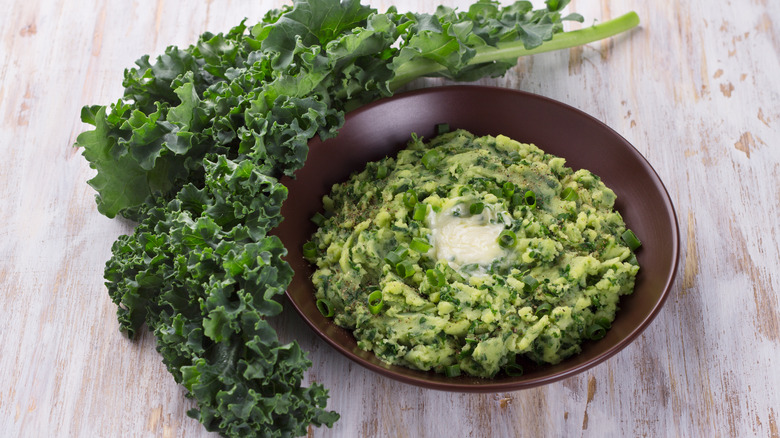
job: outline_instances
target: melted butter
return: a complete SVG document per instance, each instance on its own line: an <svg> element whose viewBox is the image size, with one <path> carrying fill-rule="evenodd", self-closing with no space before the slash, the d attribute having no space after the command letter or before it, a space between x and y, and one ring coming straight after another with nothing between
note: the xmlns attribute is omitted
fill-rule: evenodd
<svg viewBox="0 0 780 438"><path fill-rule="evenodd" d="M433 254L437 260L446 260L455 269L468 264L488 265L503 255L504 251L499 245L497 241L498 236L505 227L503 223L490 223L491 213L486 208L482 214L463 217L456 214L461 212L461 206L457 206L452 209L429 216L430 227L432 231Z"/></svg>

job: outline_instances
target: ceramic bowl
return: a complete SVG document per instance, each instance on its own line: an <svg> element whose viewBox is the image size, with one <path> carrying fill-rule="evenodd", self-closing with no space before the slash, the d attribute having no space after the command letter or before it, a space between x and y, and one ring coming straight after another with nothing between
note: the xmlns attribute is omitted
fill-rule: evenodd
<svg viewBox="0 0 780 438"><path fill-rule="evenodd" d="M602 362L627 346L648 326L661 309L674 282L679 256L679 233L676 215L667 191L656 173L644 157L620 135L596 119L570 106L541 96L507 89L476 86L450 86L417 90L378 101L349 113L337 137L323 141L312 139L306 165L296 173L294 179L284 179L290 193L283 207L284 221L276 231L289 251L287 259L296 273L287 293L290 301L309 326L337 351L361 365L382 375L410 384L441 390L473 392L506 392L541 385L577 374ZM353 172L362 170L366 162L394 155L409 142L412 132L429 139L433 137L436 124L448 123L452 129L464 128L477 135L505 135L518 141L535 144L545 151L565 158L569 167L589 169L617 194L616 208L643 243L637 254L640 269L633 294L621 298L615 321L603 340L584 342L581 353L555 365L525 364L523 376L513 377L498 375L494 380L462 376L451 378L432 372L424 372L386 364L371 353L359 349L351 332L334 324L317 310L310 278L314 270L302 256L302 247L316 229L310 218L321 209L321 197L329 192L333 184L347 179Z"/></svg>

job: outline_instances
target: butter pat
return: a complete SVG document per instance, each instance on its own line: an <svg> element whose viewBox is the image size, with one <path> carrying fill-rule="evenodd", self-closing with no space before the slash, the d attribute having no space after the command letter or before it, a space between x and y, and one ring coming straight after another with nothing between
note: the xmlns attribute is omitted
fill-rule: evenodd
<svg viewBox="0 0 780 438"><path fill-rule="evenodd" d="M451 209L428 217L432 234L433 254L437 260L445 260L455 269L468 264L488 265L503 255L504 251L498 244L498 237L505 227L503 223L490 223L487 213L465 217L454 214L460 211L460 205Z"/></svg>

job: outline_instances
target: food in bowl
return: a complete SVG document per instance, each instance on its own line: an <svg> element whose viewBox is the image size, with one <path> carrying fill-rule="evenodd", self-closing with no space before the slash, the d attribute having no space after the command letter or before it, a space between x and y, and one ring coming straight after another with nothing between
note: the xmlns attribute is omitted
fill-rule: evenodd
<svg viewBox="0 0 780 438"><path fill-rule="evenodd" d="M397 156L370 163L346 182L333 185L332 192L323 198L324 213L313 218L321 227L303 247L304 256L318 267L312 276L318 307L338 325L352 330L360 348L372 352L384 362L453 376L461 374L490 378L502 372L513 376L523 372L516 359L521 355L539 363L554 364L580 351L582 342L602 338L614 319L620 296L632 293L639 266L633 252L640 244L614 207L616 195L592 172L567 168L564 159L504 136L476 137L464 129L440 135L427 143L416 137Z"/></svg>

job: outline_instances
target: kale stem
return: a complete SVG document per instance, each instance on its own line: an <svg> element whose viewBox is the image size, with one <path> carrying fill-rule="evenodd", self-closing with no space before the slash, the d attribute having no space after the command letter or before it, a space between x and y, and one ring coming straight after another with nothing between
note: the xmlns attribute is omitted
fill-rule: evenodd
<svg viewBox="0 0 780 438"><path fill-rule="evenodd" d="M533 49L526 49L521 41L499 42L496 47L491 46L480 49L476 55L467 64L472 65L508 59L512 59L524 56L574 47L613 36L636 27L639 23L639 16L633 11L616 18L583 29L555 34L552 39ZM421 58L400 66L396 71L396 75L390 84L390 89L394 91L411 81L417 78L434 74L445 69L442 65L430 60Z"/></svg>

